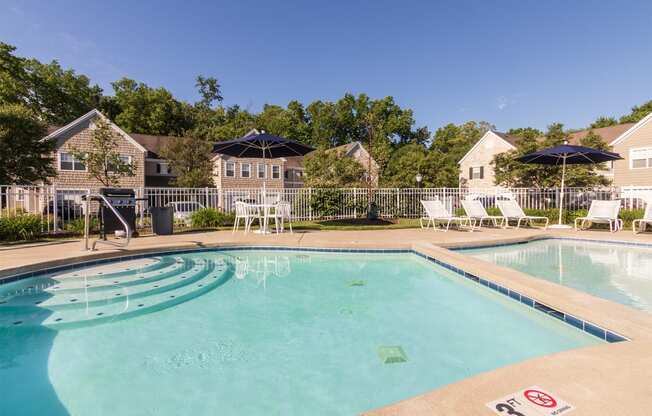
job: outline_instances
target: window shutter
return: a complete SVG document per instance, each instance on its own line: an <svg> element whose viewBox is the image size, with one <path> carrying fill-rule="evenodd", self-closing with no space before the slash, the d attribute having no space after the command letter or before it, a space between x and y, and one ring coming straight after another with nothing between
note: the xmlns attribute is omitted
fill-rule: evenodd
<svg viewBox="0 0 652 416"><path fill-rule="evenodd" d="M480 169L480 179L484 179L484 166L481 166Z"/></svg>
<svg viewBox="0 0 652 416"><path fill-rule="evenodd" d="M469 179L473 179L473 169L471 166L469 169L469 176L468 174Z"/></svg>
<svg viewBox="0 0 652 416"><path fill-rule="evenodd" d="M158 163L156 165L156 172L160 174L161 172L161 165L162 164Z"/></svg>

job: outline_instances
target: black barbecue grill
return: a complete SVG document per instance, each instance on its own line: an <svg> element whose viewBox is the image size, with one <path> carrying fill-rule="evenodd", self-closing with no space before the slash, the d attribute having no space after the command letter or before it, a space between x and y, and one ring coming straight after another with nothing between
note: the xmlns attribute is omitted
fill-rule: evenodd
<svg viewBox="0 0 652 416"><path fill-rule="evenodd" d="M135 236L136 214L136 197L134 189L120 188L99 188L99 194L104 196L108 201L124 219L130 228L133 236ZM100 222L101 236L104 240L107 234L111 234L117 231L124 231L124 227L121 222L105 203L101 203L100 216Z"/></svg>

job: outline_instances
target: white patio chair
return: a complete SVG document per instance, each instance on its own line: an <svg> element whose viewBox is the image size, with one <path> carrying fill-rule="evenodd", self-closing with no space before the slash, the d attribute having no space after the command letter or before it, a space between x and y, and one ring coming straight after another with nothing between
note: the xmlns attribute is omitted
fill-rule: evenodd
<svg viewBox="0 0 652 416"><path fill-rule="evenodd" d="M421 228L429 228L431 223L435 231L437 229L436 224L441 223L442 227L445 225L444 231L448 231L451 223L456 222L460 228L464 227L468 227L470 231L473 231L475 225L475 221L467 217L461 217L453 216L445 207L442 202L438 200L432 201L423 201L422 199L421 203L425 211L425 215L420 220ZM423 221L427 220L425 227Z"/></svg>
<svg viewBox="0 0 652 416"><path fill-rule="evenodd" d="M506 228L509 226L509 221L513 220L517 221L516 229L520 228L522 223L527 223L531 226L533 226L533 222L542 220L545 221L544 229L547 229L549 222L549 218L541 216L532 216L525 214L525 213L516 200L510 200L500 200L495 202L501 212L503 220L503 227Z"/></svg>
<svg viewBox="0 0 652 416"><path fill-rule="evenodd" d="M493 223L494 227L498 227L498 221L500 220L502 226L504 221L504 217L500 216L493 216L488 214L481 201L479 200L466 199L461 201L462 206L466 214L466 216L474 220L479 228L482 227L483 221L487 220Z"/></svg>
<svg viewBox="0 0 652 416"><path fill-rule="evenodd" d="M239 227L240 220L243 220L244 226L244 232L248 233L252 224L255 219L259 218L259 214L257 209L251 205L241 201L235 201L235 216L234 225L232 233L235 233Z"/></svg>
<svg viewBox="0 0 652 416"><path fill-rule="evenodd" d="M635 219L632 224L634 234L637 234L637 223L639 226L639 232L644 232L647 224L652 224L652 202L648 202L645 210L643 218L639 219Z"/></svg>
<svg viewBox="0 0 652 416"><path fill-rule="evenodd" d="M291 207L290 203L286 202L279 202L275 207L273 216L278 234L280 227L280 232L284 232L284 225L286 219L289 226L290 233L293 233L291 221L292 221L291 211Z"/></svg>
<svg viewBox="0 0 652 416"><path fill-rule="evenodd" d="M592 200L588 213L585 217L576 218L574 224L576 231L586 229L586 224L609 224L610 231L613 232L620 230L623 224L622 220L618 218L619 211L621 207L621 200Z"/></svg>

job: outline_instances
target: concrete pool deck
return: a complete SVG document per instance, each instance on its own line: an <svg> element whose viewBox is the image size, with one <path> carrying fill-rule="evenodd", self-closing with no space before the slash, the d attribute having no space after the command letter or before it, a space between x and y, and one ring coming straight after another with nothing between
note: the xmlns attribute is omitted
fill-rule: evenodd
<svg viewBox="0 0 652 416"><path fill-rule="evenodd" d="M84 252L80 240L8 246L0 246L0 278L52 266L89 260L165 250L228 246L255 246L412 249L519 292L556 309L579 317L627 337L630 341L568 351L529 360L475 376L416 397L367 413L373 415L489 415L493 413L484 404L535 384L554 392L575 407L573 415L647 415L652 413L652 315L581 292L470 257L461 252L449 251L446 247L499 244L548 237L560 237L652 243L652 234L634 235L630 232L572 231L528 229L483 229L478 232L437 232L430 230L402 229L397 230L343 231L310 231L279 235L233 234L229 231L204 232L136 238L126 250L100 245L98 252Z"/></svg>

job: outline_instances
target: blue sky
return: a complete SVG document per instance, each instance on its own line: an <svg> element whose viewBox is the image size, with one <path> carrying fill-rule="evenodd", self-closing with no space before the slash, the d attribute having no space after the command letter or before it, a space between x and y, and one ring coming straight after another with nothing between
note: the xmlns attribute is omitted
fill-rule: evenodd
<svg viewBox="0 0 652 416"><path fill-rule="evenodd" d="M598 116L627 114L631 106L652 99L652 1L521 1L337 1L319 2L297 1L120 1L2 0L0 7L0 40L18 46L18 54L46 61L54 59L85 74L111 94L110 82L124 76L155 86L164 86L181 99L196 101L194 78L199 74L219 78L227 105L237 104L256 112L266 103L286 105L291 98L307 103L315 99L334 100L346 93L366 93L373 97L394 96L399 104L413 109L418 123L427 125L432 131L446 123L486 119L501 129L523 126L543 127L558 120L573 128L586 126Z"/></svg>

